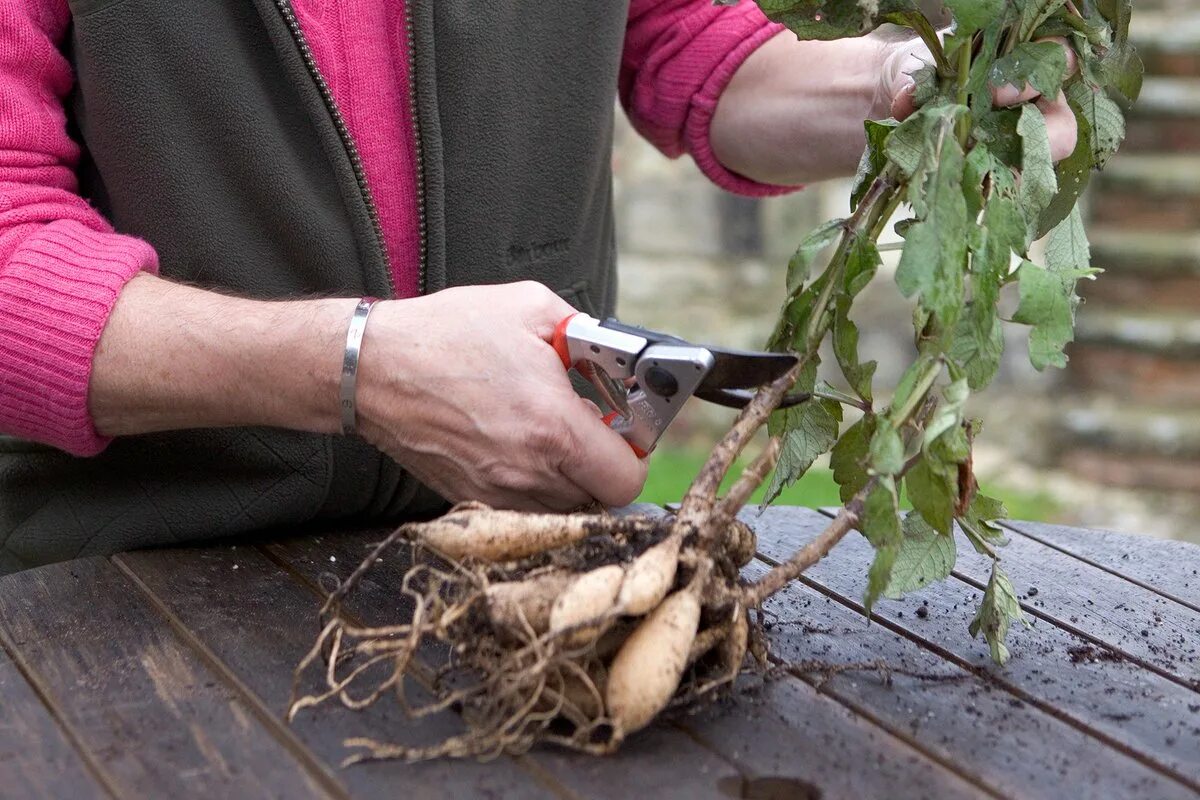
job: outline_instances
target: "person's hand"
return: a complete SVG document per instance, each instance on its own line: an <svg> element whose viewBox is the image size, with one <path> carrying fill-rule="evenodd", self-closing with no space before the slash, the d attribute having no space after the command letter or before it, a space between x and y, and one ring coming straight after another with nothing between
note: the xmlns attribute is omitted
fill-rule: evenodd
<svg viewBox="0 0 1200 800"><path fill-rule="evenodd" d="M874 118L892 117L901 121L915 111L914 96L915 84L912 74L933 60L928 48L918 37L901 41L889 41L884 44L884 59ZM1056 98L1041 97L1029 84L1022 89L1009 84L992 88L993 102L998 106L1009 106L1034 99L1046 122L1053 160L1058 161L1066 157L1076 148L1077 126L1074 114L1062 93ZM1067 52L1068 74L1073 73L1077 67L1075 52L1062 39L1057 37L1051 41L1059 41Z"/></svg>
<svg viewBox="0 0 1200 800"><path fill-rule="evenodd" d="M646 476L646 464L637 458L625 440L601 421L597 407L576 394L550 341L556 324L576 310L542 284L528 282L502 285L454 288L412 300L381 302L372 312L364 340L358 383L359 428L364 437L449 501L478 500L496 507L561 512L597 501L612 506L626 505L638 496Z"/></svg>

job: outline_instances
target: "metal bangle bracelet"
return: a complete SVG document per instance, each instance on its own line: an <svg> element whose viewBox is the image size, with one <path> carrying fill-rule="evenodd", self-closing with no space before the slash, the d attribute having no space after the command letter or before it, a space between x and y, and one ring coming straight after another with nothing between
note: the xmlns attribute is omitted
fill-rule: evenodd
<svg viewBox="0 0 1200 800"><path fill-rule="evenodd" d="M372 297L364 297L356 306L348 327L343 360L340 385L340 398L342 429L343 434L349 436L355 434L357 429L356 400L356 392L357 374L363 339L369 314L378 300Z"/></svg>

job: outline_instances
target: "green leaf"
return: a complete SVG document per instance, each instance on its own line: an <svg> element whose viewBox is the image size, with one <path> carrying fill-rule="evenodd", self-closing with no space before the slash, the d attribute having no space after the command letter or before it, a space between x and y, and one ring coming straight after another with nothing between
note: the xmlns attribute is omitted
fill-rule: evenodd
<svg viewBox="0 0 1200 800"><path fill-rule="evenodd" d="M902 525L899 514L898 496L894 480L888 475L879 478L877 483L866 499L860 527L863 534L877 551L868 575L868 583L864 595L864 605L869 616L874 603L890 583L892 570L903 541Z"/></svg>
<svg viewBox="0 0 1200 800"><path fill-rule="evenodd" d="M1069 83L1066 91L1069 100L1086 119L1091 130L1091 142L1093 163L1096 168L1102 168L1117 150L1125 137L1125 121L1119 107L1100 90L1092 87L1082 80Z"/></svg>
<svg viewBox="0 0 1200 800"><path fill-rule="evenodd" d="M1021 107L1014 108L988 109L978 113L974 136L979 141L985 143L993 155L1002 163L1014 169L1021 169L1021 139L1016 129L1021 115Z"/></svg>
<svg viewBox="0 0 1200 800"><path fill-rule="evenodd" d="M970 634L976 638L981 632L989 645L993 660L1002 666L1010 655L1005 643L1011 621L1020 621L1028 627L1015 591L1010 581L1001 568L998 562L994 562L990 579L979 609L969 628Z"/></svg>
<svg viewBox="0 0 1200 800"><path fill-rule="evenodd" d="M965 372L970 389L977 392L989 385L999 368L1004 350L1004 340L1002 327L994 306L981 301L973 301L955 327L951 342L949 355Z"/></svg>
<svg viewBox="0 0 1200 800"><path fill-rule="evenodd" d="M919 109L928 104L933 102L941 96L949 93L949 85L945 86L940 82L936 65L929 62L911 73L914 82L913 97L914 108ZM949 100L948 96L942 99Z"/></svg>
<svg viewBox="0 0 1200 800"><path fill-rule="evenodd" d="M1008 518L1009 514L1002 501L978 492L973 499L966 518L987 526L997 533L1002 533L998 527L989 524L994 521Z"/></svg>
<svg viewBox="0 0 1200 800"><path fill-rule="evenodd" d="M903 441L897 429L887 419L881 419L877 425L870 442L869 457L869 465L872 472L878 475L895 475L901 471L905 462Z"/></svg>
<svg viewBox="0 0 1200 800"><path fill-rule="evenodd" d="M1021 89L1030 85L1041 94L1051 98L1057 96L1066 74L1067 60L1063 47L1058 42L1026 42L1017 45L1010 53L998 59L993 63L990 73L991 85L998 87L1009 84Z"/></svg>
<svg viewBox="0 0 1200 800"><path fill-rule="evenodd" d="M927 453L921 457L905 477L907 496L913 507L932 529L947 536L951 534L957 495L957 465L941 462L937 457Z"/></svg>
<svg viewBox="0 0 1200 800"><path fill-rule="evenodd" d="M995 498L976 492L966 513L957 520L962 530L978 553L997 559L995 547L1008 545L1004 530L993 522L1008 517L1008 513L1002 502Z"/></svg>
<svg viewBox="0 0 1200 800"><path fill-rule="evenodd" d="M1089 183L1093 168L1092 131L1088 120L1067 92L1068 103L1075 115L1077 131L1076 146L1070 155L1055 166L1056 178L1059 191L1049 205L1041 213L1036 237L1040 238L1057 225L1074 209L1079 198Z"/></svg>
<svg viewBox="0 0 1200 800"><path fill-rule="evenodd" d="M923 153L915 181L927 173L927 182L910 184L910 199L920 220L906 232L905 244L896 273L897 286L906 297L917 296L922 307L938 317L944 326L950 327L961 313L969 226L968 207L962 189L965 165L963 152L952 132L955 115L942 116L931 151ZM929 167L928 173L921 171L927 163Z"/></svg>
<svg viewBox="0 0 1200 800"><path fill-rule="evenodd" d="M898 124L894 119L881 121L865 120L864 125L867 141L867 145L861 157L853 184L850 206L852 211L856 208L873 181L882 171L887 162L887 156L885 151L887 139Z"/></svg>
<svg viewBox="0 0 1200 800"><path fill-rule="evenodd" d="M852 299L860 293L873 278L881 262L879 252L874 242L867 237L861 236L855 238L847 254L846 263L843 279L843 291L846 296Z"/></svg>
<svg viewBox="0 0 1200 800"><path fill-rule="evenodd" d="M1003 12L1005 4L1004 0L946 0L945 5L951 12L957 24L955 33L961 36L986 27Z"/></svg>
<svg viewBox="0 0 1200 800"><path fill-rule="evenodd" d="M1013 321L1034 326L1030 334L1030 358L1036 369L1041 370L1048 366L1064 367L1067 359L1062 349L1074 338L1074 313L1079 301L1075 289L1078 279L1094 276L1099 271L1088 267L1090 256L1080 213L1078 207L1050 233L1046 244L1047 270L1025 261L1018 270L1020 301Z"/></svg>
<svg viewBox="0 0 1200 800"><path fill-rule="evenodd" d="M923 437L923 449L927 449L933 442L948 431L961 425L964 407L969 395L969 391L966 379L961 379L953 382L943 390L943 399L928 422Z"/></svg>
<svg viewBox="0 0 1200 800"><path fill-rule="evenodd" d="M830 450L837 443L841 408L838 403L828 400L812 400L782 411L785 418L781 451L772 479L765 493L762 505L766 506L775 500L784 488L792 484L806 473L816 459Z"/></svg>
<svg viewBox="0 0 1200 800"><path fill-rule="evenodd" d="M884 143L885 156L907 177L913 177L921 166L930 127L936 120L925 107L918 110L898 125Z"/></svg>
<svg viewBox="0 0 1200 800"><path fill-rule="evenodd" d="M834 352L844 377L854 393L868 404L872 402L872 381L877 365L875 361L859 363L858 348L859 334L856 324L848 317L852 299L844 295L837 299L833 327L833 344Z"/></svg>
<svg viewBox="0 0 1200 800"><path fill-rule="evenodd" d="M870 443L877 425L877 416L873 414L866 414L844 432L831 452L830 463L834 481L838 484L840 491L840 498L843 503L849 502L867 483L869 479L866 466Z"/></svg>
<svg viewBox="0 0 1200 800"><path fill-rule="evenodd" d="M1045 248L1046 263L1048 268L1055 271L1088 270L1090 263L1090 249L1080 210L1077 205L1060 224L1050 231Z"/></svg>
<svg viewBox="0 0 1200 800"><path fill-rule="evenodd" d="M956 561L956 549L953 536L939 534L917 513L909 513L903 521L904 538L891 569L890 579L882 594L888 598L897 599L908 593L949 576Z"/></svg>
<svg viewBox="0 0 1200 800"><path fill-rule="evenodd" d="M1019 289L1019 305L1013 321L1032 326L1029 341L1030 361L1039 372L1048 366L1065 367L1067 359L1062 349L1074 339L1074 313L1079 301L1075 293L1075 286L1078 279L1094 274L1093 270L1076 270L1054 271L1043 268L1025 260L1018 269Z"/></svg>
<svg viewBox="0 0 1200 800"><path fill-rule="evenodd" d="M835 219L825 223L807 235L802 241L788 263L787 278L787 293L793 294L800 290L810 274L811 264L821 251L835 242L842 234L845 219Z"/></svg>
<svg viewBox="0 0 1200 800"><path fill-rule="evenodd" d="M901 376L893 392L892 405L893 409L901 407L910 401L914 393L921 389L921 383L927 376L936 358L928 353L922 353L905 371Z"/></svg>
<svg viewBox="0 0 1200 800"><path fill-rule="evenodd" d="M1017 131L1022 140L1022 169L1020 189L1020 199L1028 217L1036 221L1042 210L1049 206L1058 189L1047 130L1044 117L1034 104L1022 105Z"/></svg>
<svg viewBox="0 0 1200 800"><path fill-rule="evenodd" d="M1017 41L1026 42L1030 40L1034 31L1053 14L1065 4L1065 0L1027 0L1020 4L1020 13L1017 24Z"/></svg>
<svg viewBox="0 0 1200 800"><path fill-rule="evenodd" d="M985 180L995 168L996 163L985 145L977 144L967 155L964 163L963 180L963 191L969 217L975 219L985 206L984 194L984 184Z"/></svg>
<svg viewBox="0 0 1200 800"><path fill-rule="evenodd" d="M1144 64L1132 46L1126 44L1111 49L1101 62L1101 68L1105 84L1117 90L1130 105L1138 100L1144 81Z"/></svg>
<svg viewBox="0 0 1200 800"><path fill-rule="evenodd" d="M915 7L909 0L758 0L758 5L769 19L783 24L801 39L830 40L864 35L885 22L899 22L916 12Z"/></svg>
<svg viewBox="0 0 1200 800"><path fill-rule="evenodd" d="M1112 28L1114 35L1114 43L1123 44L1128 40L1132 6L1131 0L1097 0L1096 8Z"/></svg>

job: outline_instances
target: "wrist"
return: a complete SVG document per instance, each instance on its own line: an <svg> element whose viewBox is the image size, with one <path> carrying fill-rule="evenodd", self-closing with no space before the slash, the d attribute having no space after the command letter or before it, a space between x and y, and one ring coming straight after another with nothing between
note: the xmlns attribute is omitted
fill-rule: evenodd
<svg viewBox="0 0 1200 800"><path fill-rule="evenodd" d="M229 297L147 276L140 276L126 284L97 346L90 380L89 407L96 429L103 435L120 436L186 428L262 425L325 433L340 431L338 389L347 323L356 299L272 302Z"/></svg>

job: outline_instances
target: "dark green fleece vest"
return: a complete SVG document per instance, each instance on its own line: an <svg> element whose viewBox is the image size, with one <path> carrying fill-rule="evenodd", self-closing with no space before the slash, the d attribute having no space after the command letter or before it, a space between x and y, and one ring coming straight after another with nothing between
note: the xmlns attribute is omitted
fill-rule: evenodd
<svg viewBox="0 0 1200 800"><path fill-rule="evenodd" d="M244 296L271 298L392 294L389 271L355 154L307 55L286 0L69 0L73 16L69 53L79 79L67 111L73 133L84 147L81 190L122 232L144 237L158 250L163 276ZM422 290L532 278L550 286L593 315L610 311L615 291L610 162L612 113L628 0L551 3L540 0L408 0L413 46L413 91L418 120L423 218ZM360 441L270 429L239 428L189 431L121 438L99 456L85 460L21 442L0 443L0 573L53 560L312 523L385 523L434 510L441 502L390 460Z"/></svg>

